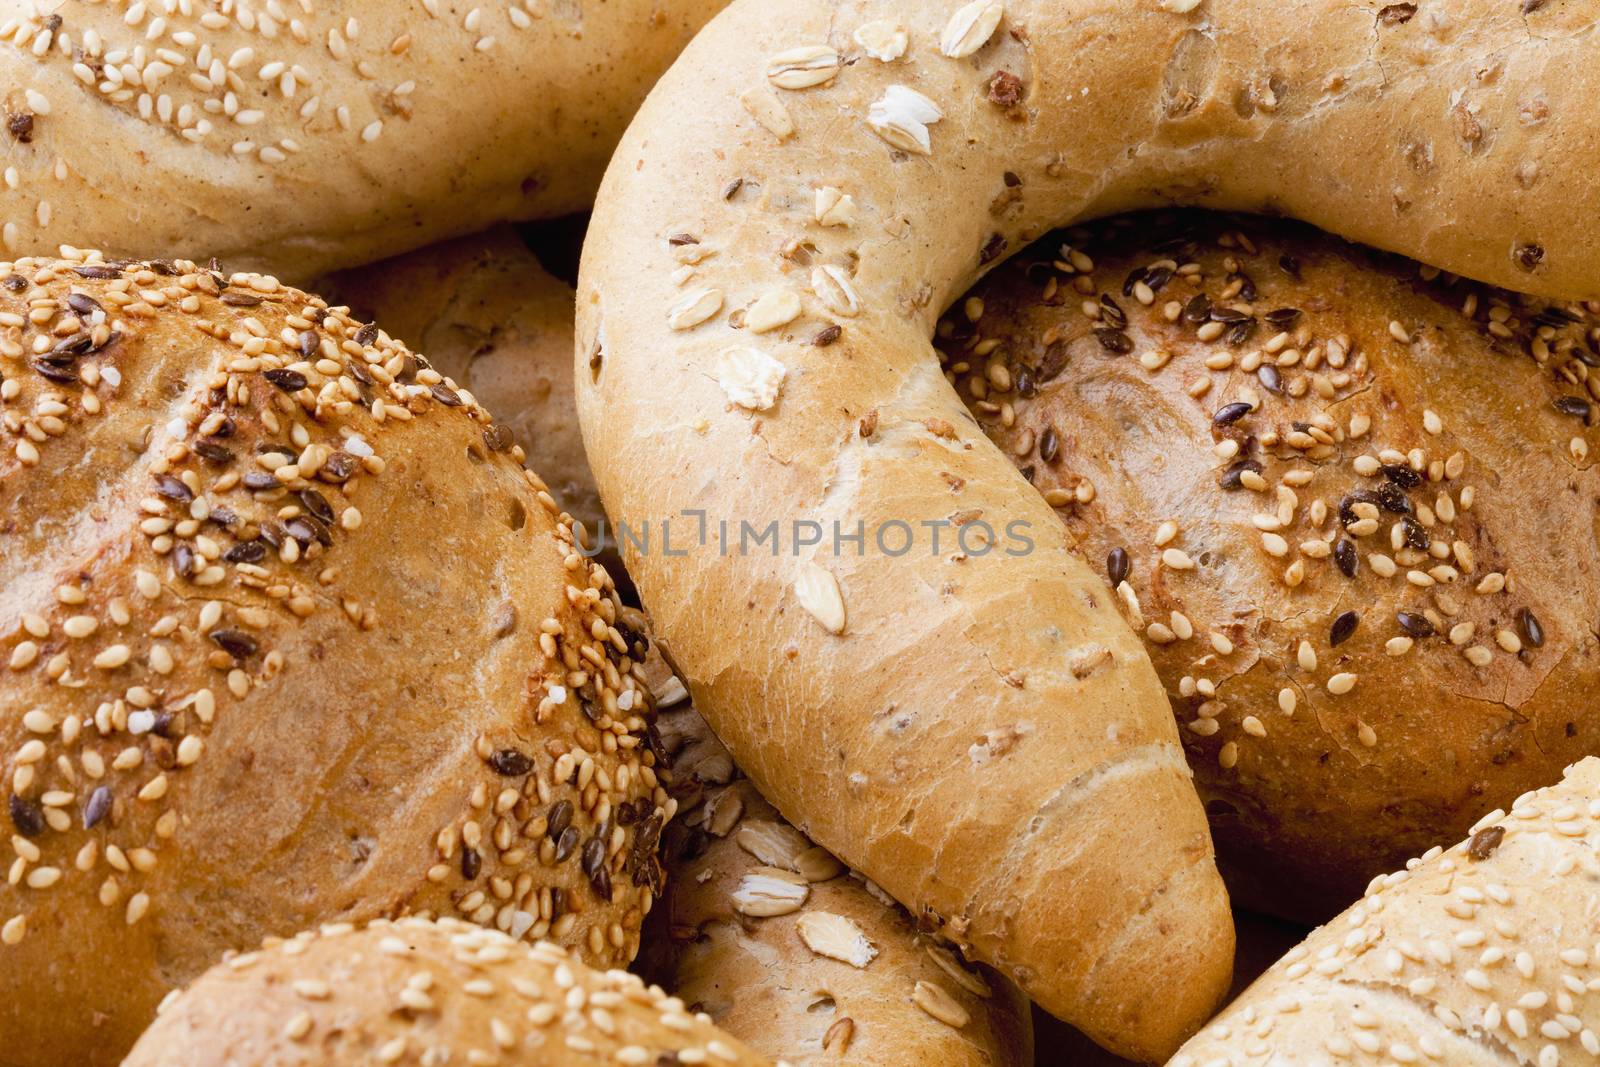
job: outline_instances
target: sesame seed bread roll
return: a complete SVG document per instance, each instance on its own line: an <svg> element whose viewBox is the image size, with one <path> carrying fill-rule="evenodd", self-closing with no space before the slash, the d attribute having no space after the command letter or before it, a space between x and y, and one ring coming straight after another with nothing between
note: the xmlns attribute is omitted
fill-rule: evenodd
<svg viewBox="0 0 1600 1067"><path fill-rule="evenodd" d="M700 1064L757 1067L773 1063L627 971L595 971L562 947L545 941L532 945L461 921L408 918L356 928L346 923L272 942L256 952L232 955L168 1001L124 1063L124 1067L358 1067L374 1064L463 1064L478 1067L589 1067L593 1065Z"/></svg>
<svg viewBox="0 0 1600 1067"><path fill-rule="evenodd" d="M1518 797L1507 812L1496 809L1472 828L1471 836L1446 850L1435 847L1397 872L1376 877L1363 898L1279 961L1173 1059L1169 1067L1245 1067L1351 1063L1430 1063L1492 1067L1593 1063L1600 1054L1600 1013L1593 994L1600 957L1600 862L1600 759L1589 757L1571 767L1559 783Z"/></svg>
<svg viewBox="0 0 1600 1067"><path fill-rule="evenodd" d="M1069 551L1053 513L967 415L928 344L937 317L983 270L1056 224L1171 199L1282 212L1493 282L1564 296L1600 295L1599 191L1586 175L1600 140L1586 69L1600 32L1587 5L1450 0L1424 11L1322 0L888 2L740 0L708 24L654 89L626 134L600 191L580 272L576 354L580 418L602 496L612 517L658 524L654 549L627 548L624 558L703 714L765 796L804 832L1020 984L1033 999L1127 1055L1162 1058L1207 1015L1228 983L1228 906L1164 694L1148 658L1095 573ZM732 527L818 522L824 543L742 552L690 544L697 510ZM928 523L976 525L965 544L934 546ZM916 539L903 555L878 550L874 530L904 541L903 522ZM661 548L660 523L677 518L673 554Z"/></svg>
<svg viewBox="0 0 1600 1067"><path fill-rule="evenodd" d="M435 369L453 379L494 415L496 423L511 431L562 507L597 535L604 514L584 450L575 407L572 358L573 289L548 273L514 228L505 227L446 242L326 278L320 287L329 299L350 305L361 318L381 322L392 335L426 353ZM601 556L609 570L615 558L614 550Z"/></svg>
<svg viewBox="0 0 1600 1067"><path fill-rule="evenodd" d="M1600 305L1529 300L1351 246L1303 226L1196 213L1122 218L1044 240L987 278L939 327L946 368L980 423L1055 508L1073 546L1103 568L1099 583L1140 631L1175 711L1236 899L1294 917L1324 920L1358 896L1367 882L1590 754L1600 754L1599 687L1600 532L1594 522L1600 451Z"/></svg>
<svg viewBox="0 0 1600 1067"><path fill-rule="evenodd" d="M368 0L356 8L328 2L196 4L174 0L127 4L72 0L45 5L9 0L0 7L0 82L8 86L0 135L6 162L0 192L0 255L40 254L67 241L125 255L217 255L232 266L274 270L297 281L509 219L551 217L586 209L622 129L658 75L724 0L523 0L459 7L432 0Z"/></svg>
<svg viewBox="0 0 1600 1067"><path fill-rule="evenodd" d="M735 781L727 753L686 701L659 718L665 746L672 755L673 792L681 811L662 839L668 886L647 928L641 972L765 1053L797 1065L844 1062L889 1067L918 1062L965 1067L1031 1066L1034 1062L1029 1006L1011 983L987 968L967 966L951 948L918 931L901 907L787 823L742 776ZM671 689L656 688L664 702Z"/></svg>
<svg viewBox="0 0 1600 1067"><path fill-rule="evenodd" d="M522 937L560 940L597 965L626 964L661 880L655 842L674 805L654 776L649 693L639 680L642 645L624 623L607 573L577 553L571 525L507 435L448 379L383 333L265 275L224 274L186 262L114 263L88 253L74 259L0 262L0 363L7 444L0 456L0 679L0 802L8 854L0 895L0 1024L8 1066L116 1063L166 993L235 949L325 923L408 913L463 916Z"/></svg>

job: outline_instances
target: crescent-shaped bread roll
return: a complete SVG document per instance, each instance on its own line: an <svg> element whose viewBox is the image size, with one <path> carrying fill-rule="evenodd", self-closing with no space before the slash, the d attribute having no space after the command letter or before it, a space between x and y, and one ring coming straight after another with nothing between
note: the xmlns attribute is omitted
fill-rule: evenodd
<svg viewBox="0 0 1600 1067"><path fill-rule="evenodd" d="M1043 240L982 282L941 321L939 345L952 378L985 430L1055 508L1076 550L1094 562L1142 636L1174 707L1234 895L1254 906L1320 922L1349 904L1369 881L1600 748L1600 720L1590 712L1600 685L1600 536L1594 516L1600 493L1600 305L1533 301L1361 249L1298 225L1186 213L1122 217Z"/></svg>
<svg viewBox="0 0 1600 1067"><path fill-rule="evenodd" d="M1011 983L987 968L968 966L949 946L920 931L889 896L793 829L736 770L693 706L684 702L660 716L659 727L672 761L673 792L681 813L662 838L668 885L647 927L640 962L643 973L764 1053L798 1065L846 1063L887 1067L923 1062L960 1067L1032 1067L1033 1049L1029 1006ZM655 687L663 702L683 692L673 679Z"/></svg>
<svg viewBox="0 0 1600 1067"><path fill-rule="evenodd" d="M427 0L366 0L358 5L270 0L100 2L7 0L0 4L0 84L7 86L0 121L0 255L42 254L69 244L142 257L216 255L230 268L267 269L295 282L507 219L550 217L586 209L620 132L659 74L724 0L518 0L478 6Z"/></svg>
<svg viewBox="0 0 1600 1067"><path fill-rule="evenodd" d="M601 493L614 520L656 525L652 546L628 545L624 558L700 708L766 797L804 832L1020 984L1037 1001L1124 1054L1161 1058L1205 1018L1228 984L1228 907L1164 694L1146 655L1096 574L1066 548L1056 517L966 414L928 343L937 317L985 269L1056 224L1169 201L1279 212L1491 282L1563 297L1600 296L1600 195L1588 172L1600 149L1592 58L1600 33L1590 4L1447 0L1421 7L1323 0L976 0L972 3L740 0L706 27L647 98L607 171L586 243L578 293L577 372L580 417Z"/></svg>
<svg viewBox="0 0 1600 1067"><path fill-rule="evenodd" d="M464 1065L468 1067L593 1067L608 1065L710 1064L731 1067L763 1067L773 1064L674 999L625 971L594 971L565 949L545 941L532 946L459 920L429 921L413 918L355 926L329 926L226 959L165 1003L159 1016L124 1062L124 1067L368 1067L383 1064Z"/></svg>
<svg viewBox="0 0 1600 1067"><path fill-rule="evenodd" d="M1589 757L1569 769L1561 783L1527 794L1482 818L1467 838L1447 849L1434 848L1393 874L1377 876L1362 899L1279 961L1171 1061L1170 1067L1275 1067L1352 1063L1445 1064L1478 1067L1593 1063L1600 1054L1600 1011L1594 995L1600 956L1600 759Z"/></svg>
<svg viewBox="0 0 1600 1067"><path fill-rule="evenodd" d="M631 961L644 916L662 885L655 842L674 805L654 775L651 696L641 680L642 652L605 570L581 556L570 520L480 405L390 336L266 275L221 273L186 261L109 262L97 256L0 263L0 412L7 435L0 463L0 805L7 851L0 900L0 1059L10 1067L115 1064L167 993L234 949L322 924L406 913L460 916L524 937L557 939L599 966Z"/></svg>

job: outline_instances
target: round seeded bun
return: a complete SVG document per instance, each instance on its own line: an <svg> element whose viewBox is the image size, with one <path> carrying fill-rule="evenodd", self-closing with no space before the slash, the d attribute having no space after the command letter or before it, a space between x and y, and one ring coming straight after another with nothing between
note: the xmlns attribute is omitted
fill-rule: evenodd
<svg viewBox="0 0 1600 1067"><path fill-rule="evenodd" d="M637 679L643 647L625 623L607 573L575 551L571 522L485 411L389 336L267 276L222 273L186 262L115 263L89 258L0 263L0 361L7 445L1 454L0 657L7 699L0 720L0 801L11 854L0 892L0 1027L8 1066L116 1063L170 987L195 977L226 951L321 924L409 912L466 916L522 936L567 942L596 965L630 961L661 876L654 845L673 804L654 777L649 693Z"/></svg>
<svg viewBox="0 0 1600 1067"><path fill-rule="evenodd" d="M592 532L598 532L605 515L584 450L573 394L573 287L546 272L520 233L508 226L480 234L449 241L364 267L330 276L320 287L330 300L348 304L360 318L381 322L396 337L426 353L434 367L471 393L527 451L529 465L538 470L564 508ZM601 556L610 572L616 556L608 551Z"/></svg>
<svg viewBox="0 0 1600 1067"><path fill-rule="evenodd" d="M1600 748L1600 721L1590 707L1600 687L1600 524L1600 431L1600 305L1531 301L1375 254L1297 225L1222 215L1132 216L1049 238L991 275L945 317L938 332L945 367L984 429L1056 508L1071 544L1094 564L1141 635L1170 697L1236 897L1287 916L1323 919L1356 897L1368 880L1528 789L1555 780L1563 766Z"/></svg>
<svg viewBox="0 0 1600 1067"><path fill-rule="evenodd" d="M195 255L198 250L298 280L506 220L555 216L587 208L618 137L659 74L726 0L608 0L604 3L524 1L478 7L427 0L367 0L356 9L324 4L113 4L68 0L47 5L9 4L0 25L0 82L10 87L4 106L5 183L0 183L0 256L57 248L64 240L130 255Z"/></svg>
<svg viewBox="0 0 1600 1067"><path fill-rule="evenodd" d="M1376 877L1361 900L1286 955L1178 1053L1167 1067L1288 1067L1339 1063L1444 1064L1477 1067L1595 1063L1600 1056L1600 1004L1593 993L1600 956L1595 919L1600 907L1600 759L1587 758L1568 770L1564 779L1486 815L1460 842L1444 850L1436 846L1398 871Z"/></svg>
<svg viewBox="0 0 1600 1067"><path fill-rule="evenodd" d="M594 971L561 947L545 941L533 946L459 920L427 920L378 921L359 930L345 923L269 944L260 951L232 956L169 1001L124 1063L124 1067L355 1067L387 1063L587 1067L598 1065L712 1064L753 1067L771 1063L661 991L622 971Z"/></svg>
<svg viewBox="0 0 1600 1067"><path fill-rule="evenodd" d="M675 678L669 675L654 687L663 710L658 725L672 761L673 792L681 811L662 838L668 886L647 927L640 970L764 1053L797 1065L841 1063L894 1067L914 1062L967 1067L1031 1067L1034 1061L1030 1008L1015 986L988 968L969 966L951 946L917 930L908 914L879 887L842 864L786 821L736 769Z"/></svg>

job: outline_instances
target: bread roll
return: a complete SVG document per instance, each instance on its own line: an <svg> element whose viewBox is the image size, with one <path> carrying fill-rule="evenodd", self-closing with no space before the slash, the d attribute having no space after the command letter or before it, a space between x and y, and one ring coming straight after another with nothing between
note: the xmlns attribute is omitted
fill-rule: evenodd
<svg viewBox="0 0 1600 1067"><path fill-rule="evenodd" d="M1600 911L1600 760L1590 757L1571 767L1560 783L1517 798L1508 812L1496 809L1472 828L1471 836L1445 851L1436 847L1401 870L1375 879L1364 898L1283 958L1178 1054L1169 1067L1378 1063L1434 1063L1475 1067L1593 1063L1600 1054L1600 1013L1592 987L1600 955L1595 918Z"/></svg>
<svg viewBox="0 0 1600 1067"><path fill-rule="evenodd" d="M1600 749L1600 721L1588 712L1600 684L1600 644L1593 627L1600 596L1599 476L1589 452L1600 458L1600 319L1589 305L1533 302L1366 252L1303 227L1219 215L1136 216L1045 241L988 278L940 324L946 366L982 426L1056 507L1074 548L1102 567L1102 588L1116 587L1168 690L1235 889L1257 907L1324 920L1374 877Z"/></svg>
<svg viewBox="0 0 1600 1067"><path fill-rule="evenodd" d="M647 928L642 972L766 1054L797 1064L846 1063L890 1067L917 1062L964 1067L1032 1067L1034 1053L1028 1004L1010 983L987 968L970 968L949 947L920 932L892 899L792 828L733 768L726 752L686 701L659 719L665 747L672 755L673 794L683 811L662 839L668 887Z"/></svg>
<svg viewBox="0 0 1600 1067"><path fill-rule="evenodd" d="M1241 993L1270 966L1301 942L1309 931L1305 926L1235 908L1234 918L1237 941L1231 996ZM1131 1067L1130 1063L1099 1048L1078 1032L1041 1012L1035 1012L1035 1046L1039 1050L1034 1067ZM662 911L658 906L647 929L660 917ZM648 934L642 952L648 952L651 944Z"/></svg>
<svg viewBox="0 0 1600 1067"><path fill-rule="evenodd" d="M529 938L552 936L599 965L628 962L660 879L655 840L673 805L654 777L649 694L635 678L640 645L613 624L619 607L606 572L577 555L570 523L502 431L447 379L386 335L266 276L220 273L183 261L116 263L91 255L0 264L0 361L6 446L0 457L0 650L6 709L0 716L0 795L11 853L0 892L0 1027L9 1066L116 1063L170 987L195 977L228 950L318 925L408 912L466 916Z"/></svg>
<svg viewBox="0 0 1600 1067"><path fill-rule="evenodd" d="M604 514L583 447L573 396L572 335L573 289L548 273L514 228L506 227L450 241L327 278L322 286L329 299L350 305L361 318L382 322L392 335L426 353L435 369L455 380L512 433L561 504L593 534L598 548ZM602 556L610 569L615 552Z"/></svg>
<svg viewBox="0 0 1600 1067"><path fill-rule="evenodd" d="M348 1067L394 1063L584 1067L601 1064L694 1064L765 1065L771 1063L658 989L623 971L596 972L559 946L546 942L529 946L497 932L455 920L411 919L375 922L359 930L345 923L269 944L260 951L232 956L169 1001L125 1062L125 1067Z"/></svg>
<svg viewBox="0 0 1600 1067"><path fill-rule="evenodd" d="M724 0L517 0L503 5L453 6L433 0L366 0L358 9L305 2L193 4L176 0L127 5L75 0L40 5L12 0L0 12L0 82L10 87L4 109L5 182L0 185L0 255L40 254L67 241L129 255L192 255L201 248L232 266L272 269L298 280L513 218L547 217L585 209L622 129L658 75Z"/></svg>
<svg viewBox="0 0 1600 1067"><path fill-rule="evenodd" d="M1057 224L1169 200L1282 212L1504 285L1565 296L1600 296L1600 193L1587 172L1600 147L1591 62L1600 29L1586 4L1447 0L1421 7L1322 0L863 2L852 0L738 0L697 36L643 105L610 166L592 220L578 288L578 408L600 490L612 517L658 524L655 548L625 550L626 562L706 717L765 795L800 828L1020 983L1033 998L1120 1051L1151 1059L1169 1053L1227 986L1228 912L1159 680L1097 577L1052 534L1055 516L965 416L928 343L937 316L985 269ZM686 543L699 510L714 524L818 522L823 543L743 553ZM987 555L933 540L925 525L978 518L997 533ZM676 555L660 547L659 523L677 517ZM1017 522L1038 533L1032 546L997 535ZM835 520L846 537L865 523L867 548L831 539Z"/></svg>

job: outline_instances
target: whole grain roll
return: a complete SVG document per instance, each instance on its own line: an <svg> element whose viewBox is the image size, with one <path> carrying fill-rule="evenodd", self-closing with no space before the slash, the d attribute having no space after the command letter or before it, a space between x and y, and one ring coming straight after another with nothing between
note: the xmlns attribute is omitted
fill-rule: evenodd
<svg viewBox="0 0 1600 1067"><path fill-rule="evenodd" d="M573 289L547 272L522 236L512 227L501 228L449 241L329 277L320 286L329 299L348 304L359 317L381 322L391 334L427 354L433 366L472 394L528 453L528 464L539 472L563 507L598 536L605 515L584 450L573 393ZM603 558L614 577L615 552L607 552Z"/></svg>
<svg viewBox="0 0 1600 1067"><path fill-rule="evenodd" d="M270 943L260 951L230 956L169 1002L124 1063L128 1067L345 1067L400 1063L572 1067L708 1063L753 1067L771 1063L658 989L623 971L596 972L559 946L544 941L532 946L460 921L409 919L375 922L361 929L344 923Z"/></svg>
<svg viewBox="0 0 1600 1067"><path fill-rule="evenodd" d="M662 713L659 728L672 759L673 792L682 812L662 837L668 887L648 924L640 961L642 972L766 1054L799 1065L841 1063L892 1067L917 1062L963 1067L1031 1067L1034 1061L1030 1008L1015 986L992 970L967 964L949 944L918 930L910 916L878 887L846 867L786 821L738 771L671 675L654 686L663 707L675 698L682 702Z"/></svg>
<svg viewBox="0 0 1600 1067"><path fill-rule="evenodd" d="M1053 236L986 279L940 325L944 365L980 423L1054 506L1074 547L1095 563L1141 634L1171 699L1234 891L1252 904L1296 917L1327 917L1374 877L1600 749L1593 699L1600 690L1600 471L1600 304L1537 302L1375 254L1298 225L1218 215L1136 216Z"/></svg>
<svg viewBox="0 0 1600 1067"><path fill-rule="evenodd" d="M571 522L480 405L387 334L261 274L224 274L183 261L113 262L85 253L73 259L0 262L0 373L6 448L0 454L0 794L11 854L0 890L0 1025L7 1066L115 1063L165 995L231 950L326 923L408 913L464 916L526 938L551 937L601 966L628 962L661 879L655 840L674 805L654 777L649 693L637 679L642 647L624 623L609 577L575 550Z"/></svg>
<svg viewBox="0 0 1600 1067"><path fill-rule="evenodd" d="M40 254L67 241L131 255L212 255L298 280L510 219L558 216L587 208L618 137L656 78L725 0L515 0L507 4L456 7L433 0L368 0L357 7L312 2L199 4L166 0L128 5L73 0L45 5L9 0L0 5L0 84L4 84L5 183L0 183L0 255Z"/></svg>

